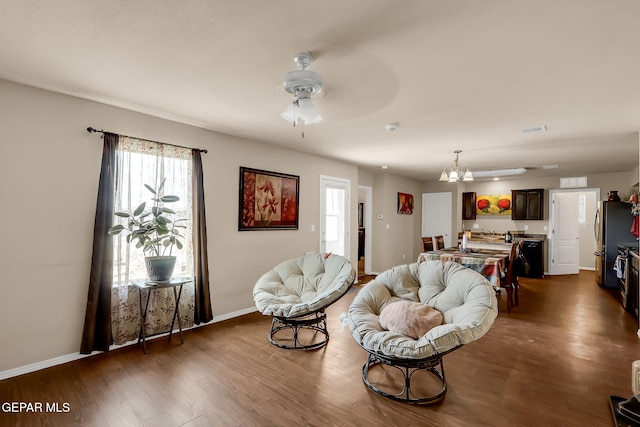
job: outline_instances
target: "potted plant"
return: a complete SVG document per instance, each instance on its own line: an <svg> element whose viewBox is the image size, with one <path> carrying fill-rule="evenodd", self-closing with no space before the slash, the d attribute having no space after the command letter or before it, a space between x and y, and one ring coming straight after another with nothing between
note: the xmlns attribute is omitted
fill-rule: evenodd
<svg viewBox="0 0 640 427"><path fill-rule="evenodd" d="M179 223L187 219L172 219L176 212L164 206L164 204L179 201L179 197L174 195L162 195L166 178L163 178L157 189L145 184L146 188L153 194L152 198L153 204L150 209L147 209L147 202L142 202L132 213L124 212L115 212L116 216L128 219L128 225L117 224L112 226L108 231L108 235L117 235L124 231L128 232L126 239L127 243L135 243L136 248L142 248L145 254L145 262L149 279L153 281L168 281L171 277L177 258L172 254L173 248L182 249L183 245L180 239L184 238L180 233L180 229L186 229L185 225Z"/></svg>

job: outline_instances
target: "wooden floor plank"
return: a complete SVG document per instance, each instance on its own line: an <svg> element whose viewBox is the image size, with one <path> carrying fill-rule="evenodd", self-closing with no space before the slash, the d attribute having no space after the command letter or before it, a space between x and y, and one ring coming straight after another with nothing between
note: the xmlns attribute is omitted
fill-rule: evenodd
<svg viewBox="0 0 640 427"><path fill-rule="evenodd" d="M146 356L137 345L13 378L0 381L0 402L51 402L69 405L69 413L0 413L0 425L101 426L262 426L307 425L329 426L394 425L588 426L611 426L608 395L631 396L631 362L640 357L637 319L623 310L614 292L597 287L593 272L584 271L577 275L521 280L520 305L507 314L503 295L499 317L485 337L444 357L449 392L442 403L430 406L413 406L390 401L372 393L363 385L360 374L366 355L340 323L339 315L347 310L359 286L327 310L330 344L317 351L290 351L271 346L267 339L271 319L255 313L185 332L183 346L176 337L150 340Z"/></svg>

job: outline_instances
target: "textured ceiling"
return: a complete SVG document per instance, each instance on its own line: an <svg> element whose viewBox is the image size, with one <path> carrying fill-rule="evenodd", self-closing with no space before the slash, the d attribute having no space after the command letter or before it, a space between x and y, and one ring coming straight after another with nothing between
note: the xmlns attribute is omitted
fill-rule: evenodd
<svg viewBox="0 0 640 427"><path fill-rule="evenodd" d="M452 165L455 149L462 149L461 160L475 170L527 166L531 176L571 176L631 170L638 165L638 133L640 125L640 3L636 0L505 0L407 1L357 0L185 1L3 0L0 4L0 78L61 92L222 132L347 161L371 169L387 163L390 172L423 180L437 180L443 167ZM318 124L294 128L278 116L290 100L279 87L283 74L296 68L293 58L300 51L309 51L316 59L310 68L324 77L326 92L316 103L324 120ZM548 132L525 135L521 129L546 124ZM393 134L384 128L391 121L400 125ZM541 170L545 164L559 164L557 169Z"/></svg>

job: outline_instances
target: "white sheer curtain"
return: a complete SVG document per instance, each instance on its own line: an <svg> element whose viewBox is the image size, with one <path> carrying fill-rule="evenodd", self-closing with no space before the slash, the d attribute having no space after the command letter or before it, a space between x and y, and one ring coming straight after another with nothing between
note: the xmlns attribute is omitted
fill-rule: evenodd
<svg viewBox="0 0 640 427"><path fill-rule="evenodd" d="M180 201L165 205L176 212L176 219L184 218L187 229L182 232L184 246L182 250L174 249L172 255L178 256L173 277L193 277L192 206L193 206L191 149L152 142L124 136L120 136L116 157L115 212L132 212L142 202L147 201L147 209L151 207L153 194L146 188L145 184L157 189L162 179L166 178L162 195L179 195ZM132 280L147 278L143 251L126 242L126 234L122 233L114 237L114 250L113 283L111 311L113 338L115 344L121 344L137 339L140 325L138 290L130 284ZM148 310L147 331L149 335L168 331L171 325L174 306L173 289L153 290ZM181 326L186 327L193 325L195 300L193 282L184 286L180 302ZM126 219L115 217L114 224L119 222L126 226Z"/></svg>

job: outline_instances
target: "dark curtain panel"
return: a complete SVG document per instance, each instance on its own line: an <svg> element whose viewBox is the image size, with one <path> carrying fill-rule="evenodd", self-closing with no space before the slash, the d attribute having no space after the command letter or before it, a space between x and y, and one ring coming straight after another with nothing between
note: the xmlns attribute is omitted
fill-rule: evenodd
<svg viewBox="0 0 640 427"><path fill-rule="evenodd" d="M108 230L112 225L114 214L115 171L116 165L116 148L118 141L118 134L104 133L103 155L99 183L94 230L93 252L84 327L80 353L89 354L93 351L108 351L112 342L111 319L111 296L112 286L113 248L112 237L108 235Z"/></svg>
<svg viewBox="0 0 640 427"><path fill-rule="evenodd" d="M206 220L203 181L203 170L200 150L192 150L193 168L193 186L194 210L193 215L194 269L195 279L194 283L195 291L195 304L194 323L198 324L211 321L213 317L211 305L209 283L208 255L207 248Z"/></svg>

